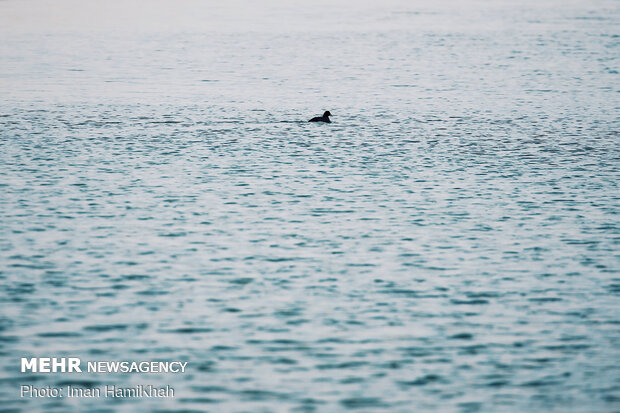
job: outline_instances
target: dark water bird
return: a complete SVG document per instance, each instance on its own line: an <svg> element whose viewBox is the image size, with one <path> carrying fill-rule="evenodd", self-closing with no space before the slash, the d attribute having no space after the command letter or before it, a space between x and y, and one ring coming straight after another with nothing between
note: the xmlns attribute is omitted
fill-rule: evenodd
<svg viewBox="0 0 620 413"><path fill-rule="evenodd" d="M323 115L324 116L316 117L315 117L309 120L309 122L320 122L331 123L330 119L328 118L333 115L329 112L331 111L325 111Z"/></svg>

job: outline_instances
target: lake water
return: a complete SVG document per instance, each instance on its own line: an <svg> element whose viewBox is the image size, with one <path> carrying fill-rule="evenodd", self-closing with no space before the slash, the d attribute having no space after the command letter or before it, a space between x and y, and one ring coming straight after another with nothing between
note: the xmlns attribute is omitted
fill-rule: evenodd
<svg viewBox="0 0 620 413"><path fill-rule="evenodd" d="M617 411L620 407L620 200L620 2L509 1L263 2L157 1L109 2L0 0L0 400L5 411L420 412ZM18 359L33 356L80 357L84 360L181 360L189 362L185 375L21 374ZM26 382L38 386L173 385L175 399L20 399L18 387ZM305 122L325 110L333 112L332 125Z"/></svg>

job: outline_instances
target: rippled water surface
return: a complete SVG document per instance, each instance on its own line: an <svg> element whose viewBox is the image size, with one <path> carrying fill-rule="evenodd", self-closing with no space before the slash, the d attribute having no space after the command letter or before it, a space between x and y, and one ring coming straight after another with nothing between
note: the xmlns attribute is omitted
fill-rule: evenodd
<svg viewBox="0 0 620 413"><path fill-rule="evenodd" d="M547 1L505 2L287 2L51 2L0 1L0 397L4 409L19 411L179 411L254 412L424 411L505 412L544 411L606 412L620 409L619 257L620 6L614 1L574 2ZM181 375L24 375L19 372L20 356L77 356L87 360L188 360L188 372ZM20 399L18 388L25 380L37 385L171 384L177 396L169 400ZM305 120L328 109L334 114L332 124L311 124Z"/></svg>

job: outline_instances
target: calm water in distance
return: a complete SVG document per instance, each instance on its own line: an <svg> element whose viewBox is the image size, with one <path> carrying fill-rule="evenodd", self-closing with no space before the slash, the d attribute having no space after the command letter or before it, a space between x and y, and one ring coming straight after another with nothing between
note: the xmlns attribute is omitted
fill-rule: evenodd
<svg viewBox="0 0 620 413"><path fill-rule="evenodd" d="M0 5L0 399L4 410L29 411L396 412L611 412L620 408L619 234L620 100L620 3L616 1L365 1L268 2L4 0ZM22 375L18 368L20 356L73 356L88 360L188 360L186 375ZM170 400L19 399L18 386L27 382L38 386L172 384L177 396ZM305 122L327 109L334 114L330 125Z"/></svg>

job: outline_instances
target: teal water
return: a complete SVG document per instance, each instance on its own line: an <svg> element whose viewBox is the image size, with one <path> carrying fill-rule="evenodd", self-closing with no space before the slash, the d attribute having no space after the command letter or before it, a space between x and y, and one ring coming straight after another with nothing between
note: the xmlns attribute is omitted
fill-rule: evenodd
<svg viewBox="0 0 620 413"><path fill-rule="evenodd" d="M308 4L190 2L79 3L65 0L53 3L0 1L0 336L0 401L8 411L205 411L222 412L339 411L600 412L617 410L620 397L619 268L619 111L620 9L617 3L511 2L493 5L472 1L440 4L411 2ZM19 372L19 357L72 356L88 360L188 360L188 373L180 375L24 375ZM173 385L177 394L172 400L20 399L18 386L26 382L38 385ZM306 120L328 109L334 114L333 124L310 124Z"/></svg>

